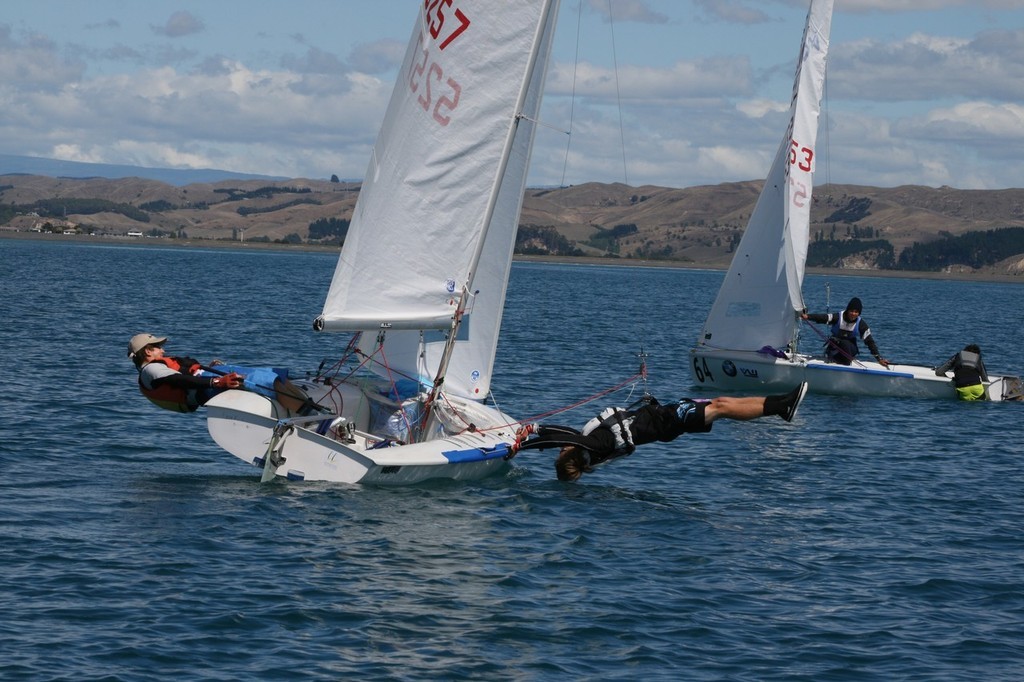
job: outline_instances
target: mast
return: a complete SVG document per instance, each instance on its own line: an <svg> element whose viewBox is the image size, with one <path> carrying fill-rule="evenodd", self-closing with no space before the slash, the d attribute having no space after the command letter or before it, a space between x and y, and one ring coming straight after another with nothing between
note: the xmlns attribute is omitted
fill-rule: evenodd
<svg viewBox="0 0 1024 682"><path fill-rule="evenodd" d="M475 276L492 222L512 152L521 123L526 102L536 78L540 52L545 43L545 33L553 28L560 0L545 0L533 39L528 63L515 105L513 118L506 137L497 171L489 195L482 226L452 320L432 387L424 403L424 415L421 421L421 433L428 427L432 414L432 406L441 390L451 359L470 295L470 288ZM525 175L521 182L520 194L525 186ZM542 66L546 71L547 59ZM546 74L541 73L541 83ZM519 229L517 224L512 229Z"/></svg>

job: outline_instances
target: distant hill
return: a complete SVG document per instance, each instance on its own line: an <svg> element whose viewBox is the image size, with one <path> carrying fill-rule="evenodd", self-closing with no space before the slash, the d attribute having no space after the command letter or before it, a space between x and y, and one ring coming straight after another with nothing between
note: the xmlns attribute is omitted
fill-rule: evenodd
<svg viewBox="0 0 1024 682"><path fill-rule="evenodd" d="M23 230L50 224L51 228L124 235L130 232L179 238L338 244L351 217L360 184L304 179L236 178L179 185L137 176L118 179L50 177L38 175L0 175L0 225ZM761 190L761 180L680 189L593 183L554 189L529 188L525 195L517 253L643 259L726 268ZM987 262L974 252L985 240L956 240L963 235L1024 225L1024 189L964 190L910 186L887 188L847 185L827 185L815 189L812 211L812 255L822 260L808 264L865 271L887 266L917 244L948 244L948 248L931 249L946 259L937 267L949 272L981 271L1024 278L1024 246L1014 253L1000 253L998 262ZM960 259L948 254L961 243L973 253ZM1016 241L999 239L1001 251L1013 251Z"/></svg>
<svg viewBox="0 0 1024 682"><path fill-rule="evenodd" d="M266 176L211 169L178 169L152 168L124 165L102 164L67 161L37 157L32 157L0 154L0 175L13 174L41 175L56 178L106 178L111 179L135 177L160 181L171 185L180 186L196 183L209 183L233 179L259 179L275 181L288 179L283 177Z"/></svg>
<svg viewBox="0 0 1024 682"><path fill-rule="evenodd" d="M586 255L616 255L620 257L673 260L726 268L756 203L763 180L676 189L653 186L631 187L625 185L591 183L560 189L527 190L521 221L522 225L551 226L571 240ZM1024 226L1024 189L990 190L964 190L910 186L883 188L849 185L826 185L815 188L811 215L812 255L817 241L831 240L850 242L880 240L890 244L895 257L915 244L954 238L972 232ZM855 249L836 262L821 262L816 265L863 270L879 268L878 254L868 247L862 252ZM1024 246L1005 263L991 268L1020 271Z"/></svg>

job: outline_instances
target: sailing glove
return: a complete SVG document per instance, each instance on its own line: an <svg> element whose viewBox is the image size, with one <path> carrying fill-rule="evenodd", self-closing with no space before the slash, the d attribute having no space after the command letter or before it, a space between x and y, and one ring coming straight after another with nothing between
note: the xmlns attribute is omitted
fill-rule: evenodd
<svg viewBox="0 0 1024 682"><path fill-rule="evenodd" d="M243 377L234 372L221 376L219 376L213 379L211 383L212 387L235 389L241 386Z"/></svg>

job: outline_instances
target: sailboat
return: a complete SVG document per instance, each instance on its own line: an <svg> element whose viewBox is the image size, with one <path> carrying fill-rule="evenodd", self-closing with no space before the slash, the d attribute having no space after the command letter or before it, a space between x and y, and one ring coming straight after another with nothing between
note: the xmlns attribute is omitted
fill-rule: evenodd
<svg viewBox="0 0 1024 682"><path fill-rule="evenodd" d="M956 395L950 375L936 375L933 367L891 364L887 367L875 362L855 360L850 366L826 362L826 358L798 353L799 314L805 309L802 290L809 241L812 186L819 115L824 86L833 0L811 0L796 69L788 126L739 245L695 346L690 351L690 370L697 385L718 391L784 392L806 381L811 392L830 394L954 399ZM1020 380L1016 377L992 377L986 393L991 400L1002 400L1020 394Z"/></svg>
<svg viewBox="0 0 1024 682"><path fill-rule="evenodd" d="M297 384L318 407L314 415L289 415L275 402L254 393L228 390L207 403L209 433L217 444L230 453L263 469L262 477L404 486L435 478L473 480L507 469L521 423L487 402L517 227L560 0L491 0L484 2L429 0L422 2L320 316L313 323L318 332L351 332L347 355L350 359Z"/></svg>

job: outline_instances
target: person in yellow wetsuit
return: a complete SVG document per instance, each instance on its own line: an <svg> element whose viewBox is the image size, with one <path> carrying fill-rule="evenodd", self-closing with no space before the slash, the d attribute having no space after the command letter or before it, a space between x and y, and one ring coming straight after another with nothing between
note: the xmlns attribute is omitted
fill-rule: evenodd
<svg viewBox="0 0 1024 682"><path fill-rule="evenodd" d="M969 344L961 351L954 355L945 363L936 368L935 372L937 376L945 376L949 369L953 371L954 386L958 399L966 401L982 400L986 399L986 384L990 381L981 356L981 348L976 344Z"/></svg>

